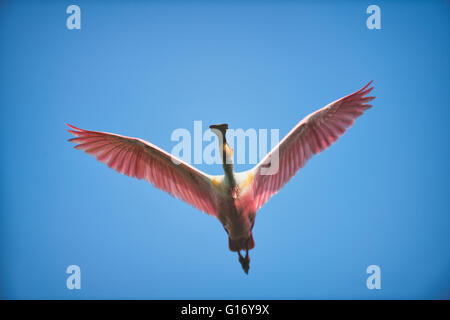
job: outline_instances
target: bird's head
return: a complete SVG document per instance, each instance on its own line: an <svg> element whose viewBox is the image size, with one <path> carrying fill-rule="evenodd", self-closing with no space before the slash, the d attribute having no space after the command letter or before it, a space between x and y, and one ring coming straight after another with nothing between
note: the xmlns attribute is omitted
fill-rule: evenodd
<svg viewBox="0 0 450 320"><path fill-rule="evenodd" d="M215 133L219 138L220 139L226 140L225 136L228 129L228 124L224 124L226 123L222 124L218 124L212 125L209 127L213 133Z"/></svg>

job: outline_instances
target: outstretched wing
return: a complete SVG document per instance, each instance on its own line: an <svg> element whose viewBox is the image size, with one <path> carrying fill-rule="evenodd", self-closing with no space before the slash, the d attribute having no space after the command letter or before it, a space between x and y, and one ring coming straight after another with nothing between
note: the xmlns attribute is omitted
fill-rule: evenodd
<svg viewBox="0 0 450 320"><path fill-rule="evenodd" d="M366 97L374 87L368 88L372 81L356 92L331 103L323 108L309 115L299 122L291 131L262 161L249 171L253 176L251 188L255 205L257 210L260 208L290 180L306 163L313 155L318 153L330 146L333 143L353 124L355 119L362 115L365 110L372 106L367 103L376 97ZM272 162L278 160L278 169L273 172L267 168L277 168L276 164Z"/></svg>
<svg viewBox="0 0 450 320"><path fill-rule="evenodd" d="M216 217L216 211L214 197L215 191L209 176L152 144L143 140L109 133L85 130L66 124L74 130L68 129L68 131L77 137L68 141L77 143L76 148L94 156L101 162L123 174L139 179L145 179L158 188L188 203L198 209Z"/></svg>

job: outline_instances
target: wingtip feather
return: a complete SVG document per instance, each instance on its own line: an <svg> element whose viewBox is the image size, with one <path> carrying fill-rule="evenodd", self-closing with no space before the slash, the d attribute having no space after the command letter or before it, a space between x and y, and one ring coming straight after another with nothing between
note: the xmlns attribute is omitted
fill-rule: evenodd
<svg viewBox="0 0 450 320"><path fill-rule="evenodd" d="M81 129L72 125L68 123L65 123L67 126L75 130L79 131L83 131L83 129Z"/></svg>
<svg viewBox="0 0 450 320"><path fill-rule="evenodd" d="M375 87L373 86L369 88L368 88L373 82L373 80L372 80L368 82L364 87L357 91L357 93L360 93L367 94L372 91L372 89Z"/></svg>

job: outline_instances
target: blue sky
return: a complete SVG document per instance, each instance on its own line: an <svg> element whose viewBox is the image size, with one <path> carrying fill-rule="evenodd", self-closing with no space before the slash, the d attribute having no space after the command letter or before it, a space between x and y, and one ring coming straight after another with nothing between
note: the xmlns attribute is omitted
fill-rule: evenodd
<svg viewBox="0 0 450 320"><path fill-rule="evenodd" d="M136 2L50 1L37 3L14 1L0 5L0 133L1 151L0 220L0 293L3 298L42 299L50 298L71 299L124 298L153 299L384 299L450 298L450 249L448 189L449 53L450 6L446 1L394 1L325 3L319 6L313 2L199 1ZM174 128L192 129L194 120L202 120L204 127L225 121L233 128L277 128L282 138L304 115L360 88L373 78L376 98L373 107L332 147L314 158L291 181L258 212L254 230L256 247L251 252L251 268L248 276L242 272L235 253L230 253L226 234L219 222L147 184L116 173L86 154L73 149L63 123L68 122L81 127L143 138L169 151L176 144L169 139ZM81 266L82 290L67 290L65 269L72 264ZM81 7L82 30L66 29L66 7L72 3ZM367 5L376 4L381 7L382 30L366 29ZM366 268L373 263L381 268L381 290L366 289ZM204 172L220 174L220 166L198 165Z"/></svg>

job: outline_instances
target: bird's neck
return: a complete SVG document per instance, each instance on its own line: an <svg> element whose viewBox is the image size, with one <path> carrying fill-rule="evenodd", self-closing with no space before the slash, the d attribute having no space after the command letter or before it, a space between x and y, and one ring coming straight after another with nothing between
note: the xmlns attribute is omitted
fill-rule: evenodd
<svg viewBox="0 0 450 320"><path fill-rule="evenodd" d="M237 184L236 183L234 176L233 155L233 150L227 143L225 137L223 143L221 143L220 148L222 151L222 155L223 169L225 174L225 178L228 183L229 187L233 187Z"/></svg>
<svg viewBox="0 0 450 320"><path fill-rule="evenodd" d="M229 186L232 187L236 186L236 182L234 176L233 164L224 164L223 167L225 175L225 178L228 183Z"/></svg>

